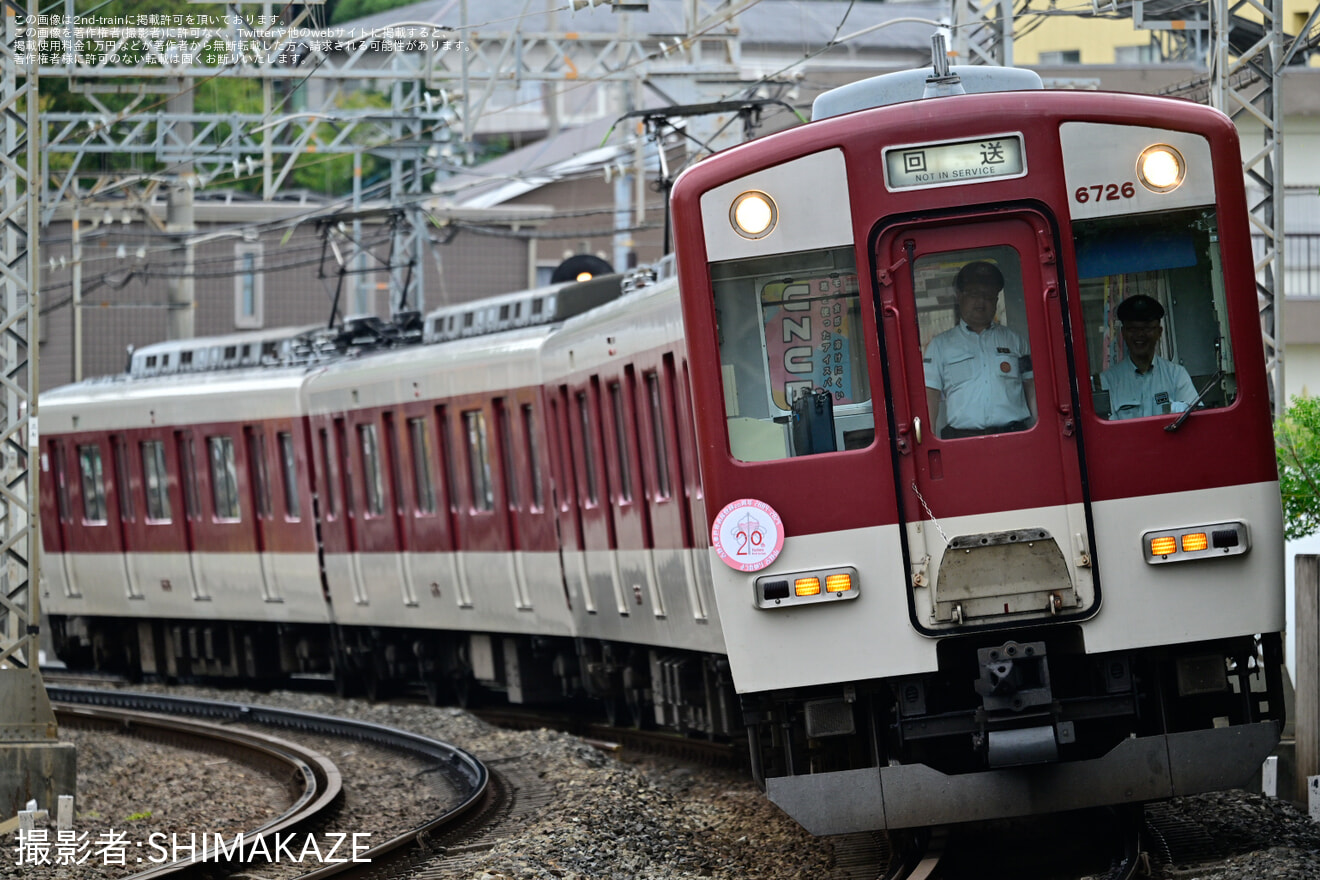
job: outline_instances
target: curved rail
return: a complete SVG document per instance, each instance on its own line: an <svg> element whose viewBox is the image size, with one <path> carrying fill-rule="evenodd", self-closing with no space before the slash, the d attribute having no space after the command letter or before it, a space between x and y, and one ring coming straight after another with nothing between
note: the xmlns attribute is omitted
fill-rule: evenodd
<svg viewBox="0 0 1320 880"><path fill-rule="evenodd" d="M416 734L371 723L278 708L142 693L52 687L48 689L52 701L73 705L106 707L197 717L227 722L246 722L356 740L409 753L434 762L464 798L459 804L419 826L358 855L362 861L328 865L302 876L308 878L323 878L380 866L379 862L398 858L416 844L444 828L454 826L479 810L486 801L491 782L489 771L478 759L458 747ZM198 864L194 862L182 864L172 873L176 876L187 873ZM161 877L164 873L142 872L134 878Z"/></svg>
<svg viewBox="0 0 1320 880"><path fill-rule="evenodd" d="M139 737L226 755L270 774L277 779L284 778L293 800L286 810L258 827L243 833L242 840L256 842L266 836L296 827L320 815L342 795L342 777L337 767L327 758L319 753L292 743L262 734L225 728L202 722L180 720L124 708L78 706L56 703L58 723L84 729L113 730ZM198 862L214 862L220 859L220 850L204 848L189 859L163 863L135 873L134 877L144 880L186 873Z"/></svg>

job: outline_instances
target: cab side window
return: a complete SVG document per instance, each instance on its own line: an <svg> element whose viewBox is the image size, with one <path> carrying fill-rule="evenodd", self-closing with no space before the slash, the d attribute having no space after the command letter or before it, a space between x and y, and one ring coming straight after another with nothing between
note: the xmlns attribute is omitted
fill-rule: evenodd
<svg viewBox="0 0 1320 880"><path fill-rule="evenodd" d="M1237 388L1228 323L1214 209L1200 208L1149 215L1105 218L1077 223L1074 230L1081 298L1085 317L1091 386L1096 415L1111 421L1176 414L1191 409L1226 407L1236 399Z"/></svg>
<svg viewBox="0 0 1320 880"><path fill-rule="evenodd" d="M851 247L716 263L711 268L719 332L725 406L731 454L741 461L761 461L865 447L874 441L874 421L856 267Z"/></svg>

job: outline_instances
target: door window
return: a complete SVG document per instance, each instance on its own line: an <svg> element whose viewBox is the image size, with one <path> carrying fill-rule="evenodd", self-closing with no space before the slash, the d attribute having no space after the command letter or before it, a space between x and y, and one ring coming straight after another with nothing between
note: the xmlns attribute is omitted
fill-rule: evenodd
<svg viewBox="0 0 1320 880"><path fill-rule="evenodd" d="M208 438L211 468L213 510L215 518L220 521L237 521L240 517L237 470L233 440L228 436L216 436Z"/></svg>
<svg viewBox="0 0 1320 880"><path fill-rule="evenodd" d="M106 497L102 459L99 446L93 444L78 447L82 489L84 521L89 524L103 524L107 522Z"/></svg>
<svg viewBox="0 0 1320 880"><path fill-rule="evenodd" d="M928 411L942 440L1023 431L1035 424L1036 404L1020 262L1017 251L1007 245L930 254L919 258L913 264L914 293Z"/></svg>
<svg viewBox="0 0 1320 880"><path fill-rule="evenodd" d="M163 441L144 441L139 445L142 457L144 479L143 484L148 520L157 523L168 523L172 519L168 493L168 474Z"/></svg>

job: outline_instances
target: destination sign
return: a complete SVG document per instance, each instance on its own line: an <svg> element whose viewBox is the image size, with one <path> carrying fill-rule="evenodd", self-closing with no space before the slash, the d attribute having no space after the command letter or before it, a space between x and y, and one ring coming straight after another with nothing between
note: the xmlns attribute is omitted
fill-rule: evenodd
<svg viewBox="0 0 1320 880"><path fill-rule="evenodd" d="M884 150L887 187L892 190L959 185L986 180L1020 177L1027 173L1021 135L1013 134L957 142L893 147Z"/></svg>

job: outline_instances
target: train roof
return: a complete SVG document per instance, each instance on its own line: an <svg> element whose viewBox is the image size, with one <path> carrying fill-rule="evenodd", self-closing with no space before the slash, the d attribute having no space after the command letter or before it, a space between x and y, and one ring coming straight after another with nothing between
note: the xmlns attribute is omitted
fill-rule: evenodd
<svg viewBox="0 0 1320 880"><path fill-rule="evenodd" d="M214 336L164 341L143 346L131 352L127 373L132 377L142 378L179 373L197 373L277 364L282 350L290 341L317 330L320 326L304 326L255 330Z"/></svg>
<svg viewBox="0 0 1320 880"><path fill-rule="evenodd" d="M587 280L566 282L435 309L426 316L423 340L428 343L441 342L501 332L528 326L556 324L618 298L624 278L619 275L606 275Z"/></svg>
<svg viewBox="0 0 1320 880"><path fill-rule="evenodd" d="M644 271L631 276L622 296L613 302L568 320L547 343L545 350L546 373L554 377L564 377L596 368L608 361L624 359L670 344L684 336L681 314L677 306L677 283L676 264L672 254Z"/></svg>
<svg viewBox="0 0 1320 880"><path fill-rule="evenodd" d="M39 402L40 427L43 433L129 429L163 425L201 424L221 420L241 399L245 416L257 419L297 415L302 411L301 392L307 369L303 367L254 368L142 378L125 375L89 380L40 393Z"/></svg>
<svg viewBox="0 0 1320 880"><path fill-rule="evenodd" d="M404 402L412 399L448 397L542 384L545 361L542 350L548 338L569 322L607 307L626 291L635 291L673 273L672 259L659 268L558 284L432 310L425 318L409 312L388 323L376 318L349 319L340 328L289 327L151 344L132 353L128 372L53 389L41 395L42 427L48 432L128 429L158 425L204 424L232 411L241 399L244 418L265 419L363 406L362 391L367 390L370 405Z"/></svg>
<svg viewBox="0 0 1320 880"><path fill-rule="evenodd" d="M542 384L542 345L555 329L549 325L517 329L494 335L458 340L441 345L432 345L396 350L329 364L311 374L307 380L308 411L312 414L341 411L362 406L399 404L417 399L437 399Z"/></svg>
<svg viewBox="0 0 1320 880"><path fill-rule="evenodd" d="M1040 90L1044 87L1041 78L1036 72L1024 69L967 65L933 69L915 69L882 74L832 89L818 96L812 104L812 120L815 121L859 110L936 97L993 92Z"/></svg>

